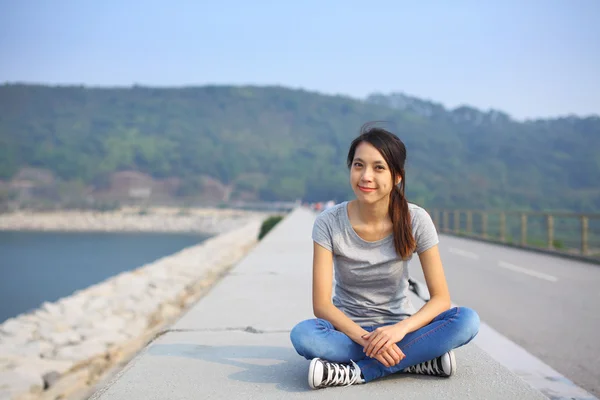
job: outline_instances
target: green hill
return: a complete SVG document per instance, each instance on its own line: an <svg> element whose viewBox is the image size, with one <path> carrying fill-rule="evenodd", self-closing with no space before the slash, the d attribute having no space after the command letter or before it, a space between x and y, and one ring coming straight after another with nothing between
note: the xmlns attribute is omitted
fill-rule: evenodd
<svg viewBox="0 0 600 400"><path fill-rule="evenodd" d="M30 85L6 84L0 87L0 174L6 199L16 182L24 180L23 168L33 168L51 176L36 186L35 195L61 201L65 191L90 198L115 195L122 171L144 174L165 199L191 199L204 196L229 200L342 200L351 195L345 159L348 146L364 122L378 120L404 140L408 148L407 187L410 200L429 207L560 209L583 211L600 211L600 117L574 117L518 122L498 111L483 112L469 107L448 110L437 104L398 94L388 96L374 95L365 100L326 95L278 87L251 87L213 86L163 89L140 87L120 88L57 87Z"/></svg>

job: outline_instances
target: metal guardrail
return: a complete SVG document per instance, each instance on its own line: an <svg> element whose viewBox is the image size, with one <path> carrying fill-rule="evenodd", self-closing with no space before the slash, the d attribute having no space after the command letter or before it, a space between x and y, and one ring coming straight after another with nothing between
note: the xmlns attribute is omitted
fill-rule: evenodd
<svg viewBox="0 0 600 400"><path fill-rule="evenodd" d="M600 214L588 214L557 212L507 211L448 210L444 209L430 209L429 212L439 232L481 239L492 242L502 243L520 247L542 250L549 252L574 256L585 259L600 262Z"/></svg>

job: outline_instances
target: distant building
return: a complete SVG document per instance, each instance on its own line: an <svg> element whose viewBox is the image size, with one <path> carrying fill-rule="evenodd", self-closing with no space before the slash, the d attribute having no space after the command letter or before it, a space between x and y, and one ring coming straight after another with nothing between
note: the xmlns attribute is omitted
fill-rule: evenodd
<svg viewBox="0 0 600 400"><path fill-rule="evenodd" d="M139 187L137 188L130 188L129 191L129 196L133 198L141 199L145 199L149 198L152 193L152 189L148 187Z"/></svg>

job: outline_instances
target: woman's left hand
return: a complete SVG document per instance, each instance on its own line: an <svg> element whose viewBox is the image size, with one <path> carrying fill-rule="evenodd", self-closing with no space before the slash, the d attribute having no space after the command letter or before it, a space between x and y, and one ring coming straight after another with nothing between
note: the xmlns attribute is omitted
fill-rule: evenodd
<svg viewBox="0 0 600 400"><path fill-rule="evenodd" d="M361 337L367 341L367 343L364 348L364 351L367 356L372 358L377 355L390 348L392 345L397 343L403 339L406 334L405 328L397 324L387 326L381 327Z"/></svg>

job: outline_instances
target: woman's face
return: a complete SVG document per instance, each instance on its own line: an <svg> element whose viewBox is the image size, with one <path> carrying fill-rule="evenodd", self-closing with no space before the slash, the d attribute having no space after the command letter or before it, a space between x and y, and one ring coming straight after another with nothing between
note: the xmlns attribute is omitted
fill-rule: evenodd
<svg viewBox="0 0 600 400"><path fill-rule="evenodd" d="M362 202L372 204L384 199L388 199L391 192L394 187L392 180L392 175L387 163L379 151L368 142L361 142L356 149L350 172L350 182L357 199Z"/></svg>

